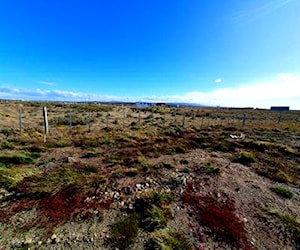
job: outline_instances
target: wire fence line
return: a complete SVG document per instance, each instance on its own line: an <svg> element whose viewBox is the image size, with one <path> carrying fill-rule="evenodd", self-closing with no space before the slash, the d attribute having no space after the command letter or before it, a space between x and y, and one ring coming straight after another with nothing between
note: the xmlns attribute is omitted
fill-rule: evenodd
<svg viewBox="0 0 300 250"><path fill-rule="evenodd" d="M90 103L13 103L0 103L0 130L12 130L21 132L30 131L44 131L45 122L44 111L45 106L47 109L47 120L50 131L66 127L70 129L81 127L86 132L102 130L106 128L127 130L125 129L143 129L147 127L160 128L166 128L172 126L179 126L185 128L205 128L217 126L226 127L235 127L239 129L267 127L272 128L299 128L300 124L300 111L277 112L268 110L244 109L199 108L192 108L182 107L178 108L158 107L139 108L133 105L109 105Z"/></svg>

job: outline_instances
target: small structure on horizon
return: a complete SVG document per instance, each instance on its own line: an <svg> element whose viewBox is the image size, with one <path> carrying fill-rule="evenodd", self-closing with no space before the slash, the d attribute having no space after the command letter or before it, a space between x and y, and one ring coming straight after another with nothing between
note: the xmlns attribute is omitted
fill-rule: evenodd
<svg viewBox="0 0 300 250"><path fill-rule="evenodd" d="M137 102L136 105L136 107L145 108L146 107L150 107L156 105L154 103L142 102Z"/></svg>
<svg viewBox="0 0 300 250"><path fill-rule="evenodd" d="M271 108L269 108L273 111L289 111L290 107L288 106L271 106Z"/></svg>

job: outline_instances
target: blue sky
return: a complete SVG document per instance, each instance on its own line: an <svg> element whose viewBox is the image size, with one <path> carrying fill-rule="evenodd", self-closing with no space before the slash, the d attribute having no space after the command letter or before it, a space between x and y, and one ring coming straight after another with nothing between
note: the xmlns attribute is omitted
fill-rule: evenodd
<svg viewBox="0 0 300 250"><path fill-rule="evenodd" d="M46 100L121 100L177 101L194 102L209 105L268 107L272 105L289 105L295 109L300 109L300 0L255 0L247 1L235 0L217 1L191 0L187 1L179 0L131 0L91 1L62 0L42 1L36 0L26 1L22 0L8 1L1 0L0 5L0 98Z"/></svg>

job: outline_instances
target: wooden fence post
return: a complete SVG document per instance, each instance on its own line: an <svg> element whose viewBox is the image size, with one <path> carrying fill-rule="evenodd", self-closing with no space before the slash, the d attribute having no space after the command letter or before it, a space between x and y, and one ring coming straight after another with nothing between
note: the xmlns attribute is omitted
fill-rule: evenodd
<svg viewBox="0 0 300 250"><path fill-rule="evenodd" d="M138 111L138 127L142 126L141 125L141 118L140 111Z"/></svg>
<svg viewBox="0 0 300 250"><path fill-rule="evenodd" d="M244 128L246 120L246 114L244 114L243 117L242 124L243 129Z"/></svg>
<svg viewBox="0 0 300 250"><path fill-rule="evenodd" d="M48 122L47 113L47 109L45 105L43 108L44 125L44 142L45 144L47 139L47 135L49 132Z"/></svg>
<svg viewBox="0 0 300 250"><path fill-rule="evenodd" d="M18 114L19 128L19 132L22 133L22 109L23 108L19 107Z"/></svg>
<svg viewBox="0 0 300 250"><path fill-rule="evenodd" d="M182 127L184 128L186 124L186 115L187 114L183 113L182 122Z"/></svg>
<svg viewBox="0 0 300 250"><path fill-rule="evenodd" d="M70 110L69 115L69 127L71 130L72 126L72 110Z"/></svg>
<svg viewBox="0 0 300 250"><path fill-rule="evenodd" d="M123 119L123 131L125 127L125 111L124 106L122 103L122 107Z"/></svg>
<svg viewBox="0 0 300 250"><path fill-rule="evenodd" d="M106 128L108 128L108 120L110 115L111 114L107 113L106 118Z"/></svg>
<svg viewBox="0 0 300 250"><path fill-rule="evenodd" d="M278 122L279 124L281 122L282 118L282 113L279 113Z"/></svg>

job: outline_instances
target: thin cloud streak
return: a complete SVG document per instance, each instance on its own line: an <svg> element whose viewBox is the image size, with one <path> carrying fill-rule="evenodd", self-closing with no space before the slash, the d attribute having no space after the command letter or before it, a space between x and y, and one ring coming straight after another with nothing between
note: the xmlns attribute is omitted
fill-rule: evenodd
<svg viewBox="0 0 300 250"><path fill-rule="evenodd" d="M48 86L54 86L57 84L55 82L43 81L39 81L40 84Z"/></svg>
<svg viewBox="0 0 300 250"><path fill-rule="evenodd" d="M116 101L135 102L139 101L150 102L178 102L195 103L210 106L243 107L248 107L269 108L276 105L289 106L293 109L300 109L300 75L296 75L284 73L280 73L274 77L241 85L233 88L216 88L215 90L208 92L194 91L180 95L166 96L125 97L94 94L59 90L45 90L37 89L35 90L21 89L10 87L0 87L0 98L5 99L40 100L67 101Z"/></svg>
<svg viewBox="0 0 300 250"><path fill-rule="evenodd" d="M248 24L257 20L265 16L269 15L278 10L284 7L294 1L295 0L268 0L268 2L264 3L263 3L255 8L247 10L242 10L235 13L232 18L234 22L240 25L243 25Z"/></svg>

